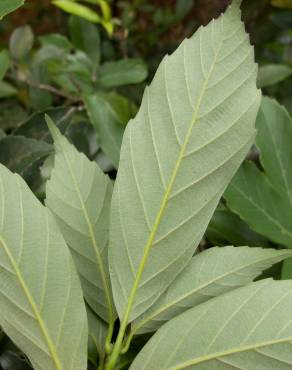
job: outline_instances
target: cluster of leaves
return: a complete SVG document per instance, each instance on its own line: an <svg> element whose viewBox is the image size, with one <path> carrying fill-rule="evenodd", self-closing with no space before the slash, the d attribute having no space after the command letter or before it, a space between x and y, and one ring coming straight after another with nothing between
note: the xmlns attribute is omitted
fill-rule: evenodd
<svg viewBox="0 0 292 370"><path fill-rule="evenodd" d="M150 86L146 88L139 111L127 126L122 142L116 148L116 157L112 154L113 142L107 146L102 138L115 130L121 122L117 113L126 115L120 104L126 97L110 93L106 89L116 87L118 78L104 77L109 69L126 64L129 60L99 64L79 46L56 58L56 49L64 51L64 38L51 35L41 42L41 49L34 53L33 58L42 50L53 51L54 58L46 60L45 77L49 79L32 85L20 64L13 65L11 79L16 83L18 73L23 72L26 77L20 80L26 87L61 97L71 105L54 109L46 119L53 141L53 154L40 171L49 178L45 185L45 205L39 202L20 176L0 165L0 323L2 328L28 358L24 366L47 370L124 369L239 369L289 369L292 365L291 351L292 331L290 308L292 303L292 281L254 280L267 268L291 256L291 250L251 247L214 247L198 254L198 247L210 220L224 192L228 207L235 209L256 230L252 232L240 218L236 219L251 240L270 242L255 231L268 236L274 242L289 247L290 238L289 224L291 209L291 175L288 171L290 152L291 119L285 110L269 99L263 99L260 112L261 95L256 86L257 74L253 51L240 18L239 1L235 0L223 16L198 30L193 37L184 41L173 54L163 59ZM114 183L97 164L97 158L77 150L61 132L67 133L76 123L70 124L71 116L83 115L83 110L98 130L98 139L103 151L115 166L120 158L117 177ZM41 146L49 151L37 157L36 163L52 149L41 114L31 118L3 139L21 137L41 143L24 132L37 133L35 122L41 122L43 132ZM231 181L250 149L255 137L255 120L260 133L256 141L255 164L244 165ZM8 348L0 363L5 370L16 354ZM13 35L10 48L13 62L25 59L28 55L16 58ZM103 118L114 117L116 125L104 125ZM275 146L276 164L267 150ZM122 72L123 84L134 69ZM90 74L80 73L89 64ZM65 70L59 67L65 62L70 68ZM252 186L256 191L246 194Z"/></svg>
<svg viewBox="0 0 292 370"><path fill-rule="evenodd" d="M141 83L147 76L146 64L141 59L133 58L110 61L101 56L102 43L100 33L95 26L78 17L71 17L69 23L70 39L58 34L49 34L38 38L39 48L33 48L34 36L29 26L20 27L14 31L11 37L8 50L3 50L0 54L0 95L2 99L0 103L1 112L0 119L1 130L0 161L12 170L22 174L36 193L43 183L39 160L53 152L48 132L43 120L44 112L52 115L60 128L80 150L93 159L97 158L105 170L109 171L117 166L122 136L126 124L136 112L136 103L118 90L125 85Z"/></svg>

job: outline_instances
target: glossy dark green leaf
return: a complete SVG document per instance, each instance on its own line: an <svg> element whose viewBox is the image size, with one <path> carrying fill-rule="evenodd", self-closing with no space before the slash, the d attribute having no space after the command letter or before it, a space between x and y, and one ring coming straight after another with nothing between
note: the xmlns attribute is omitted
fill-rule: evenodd
<svg viewBox="0 0 292 370"><path fill-rule="evenodd" d="M246 162L241 167L229 185L224 195L227 201L228 206L244 220L249 224L252 229L273 241L279 243L288 247L292 247L292 208L287 206L287 202L272 186L270 182L264 173L259 171L253 163Z"/></svg>
<svg viewBox="0 0 292 370"><path fill-rule="evenodd" d="M38 113L35 113L22 123L13 133L14 135L23 136L34 139L51 143L52 139L46 123L44 118L46 114L50 115L62 133L64 133L66 129L69 125L75 112L75 108L58 107L56 108L50 108Z"/></svg>
<svg viewBox="0 0 292 370"><path fill-rule="evenodd" d="M246 245L253 246L268 246L268 240L259 234L255 232L249 227L247 223L243 221L240 217L224 208L216 210L208 227L206 233L206 238L210 241L215 245L225 245L230 244L238 246Z"/></svg>
<svg viewBox="0 0 292 370"><path fill-rule="evenodd" d="M85 52L94 62L98 64L100 59L100 35L98 30L96 26L89 22L79 17L72 16L69 21L69 26L70 36L73 43L75 47Z"/></svg>
<svg viewBox="0 0 292 370"><path fill-rule="evenodd" d="M24 173L26 169L39 159L44 157L51 153L53 149L52 145L42 141L39 141L21 136L9 135L0 140L0 162L10 169L11 171L16 172L20 174Z"/></svg>
<svg viewBox="0 0 292 370"><path fill-rule="evenodd" d="M262 88L275 84L284 80L292 75L292 68L286 65L276 64L269 64L271 65L266 65L259 68L258 79L258 88Z"/></svg>
<svg viewBox="0 0 292 370"><path fill-rule="evenodd" d="M130 102L126 98L109 95L94 94L96 95L87 95L84 99L86 107L90 120L96 131L99 144L104 152L112 162L115 167L117 168L119 161L120 151L125 125L132 116L133 114Z"/></svg>

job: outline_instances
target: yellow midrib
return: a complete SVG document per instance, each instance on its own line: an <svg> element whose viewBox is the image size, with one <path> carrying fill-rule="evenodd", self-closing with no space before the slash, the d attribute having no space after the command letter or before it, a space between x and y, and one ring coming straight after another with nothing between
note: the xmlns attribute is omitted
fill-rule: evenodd
<svg viewBox="0 0 292 370"><path fill-rule="evenodd" d="M5 241L4 241L1 236L0 241L11 264L15 272L16 276L23 291L32 309L34 315L46 342L51 355L53 361L57 370L63 370L63 368L58 355L55 347L53 343L45 323L41 316L34 300L31 293L24 280L16 262L13 257Z"/></svg>
<svg viewBox="0 0 292 370"><path fill-rule="evenodd" d="M260 343L260 344L241 347L242 348L237 348L230 350L219 352L212 354L204 356L199 357L195 359L184 362L176 366L170 367L172 368L168 368L165 370L181 370L189 367L195 365L197 365L203 362L211 361L211 360L243 352L273 345L280 344L292 341L292 337L288 337L290 338L285 338L277 340L273 340ZM274 359L277 360L277 358Z"/></svg>
<svg viewBox="0 0 292 370"><path fill-rule="evenodd" d="M97 263L99 267L101 274L106 298L108 307L109 317L110 324L113 324L114 319L112 303L108 284L105 276L105 272L102 259L98 248L93 229L90 219L79 188L78 183L73 170L71 166L70 162L66 155L66 149L64 149L63 154L73 181L76 192L80 202L81 206L88 228L90 236L91 241L93 246L96 257Z"/></svg>
<svg viewBox="0 0 292 370"><path fill-rule="evenodd" d="M176 161L172 175L165 193L158 213L152 230L149 237L147 242L144 248L144 253L131 291L126 309L123 320L123 327L127 325L128 321L134 301L134 300L148 257L150 251L157 231L167 204L171 192L179 169L186 149L189 142L194 125L196 122L201 104L203 98L208 85L209 81L214 69L221 47L221 45L214 56L214 60L210 68L208 75L203 83L201 92L199 95L192 119L183 144L179 153L177 161Z"/></svg>

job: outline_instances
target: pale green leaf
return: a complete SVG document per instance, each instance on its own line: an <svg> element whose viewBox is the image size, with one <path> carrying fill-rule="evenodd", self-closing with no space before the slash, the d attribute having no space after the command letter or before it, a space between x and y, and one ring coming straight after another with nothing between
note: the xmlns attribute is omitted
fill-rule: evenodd
<svg viewBox="0 0 292 370"><path fill-rule="evenodd" d="M292 281L274 281L267 279L230 292L187 311L163 326L150 340L138 355L129 370L178 370L185 369L208 370L229 370L233 369L250 370L290 370L292 366L292 353L291 349L292 333L291 307L292 303Z"/></svg>
<svg viewBox="0 0 292 370"><path fill-rule="evenodd" d="M10 13L18 8L22 5L24 4L24 0L1 0L0 3L0 19L2 18L6 15Z"/></svg>
<svg viewBox="0 0 292 370"><path fill-rule="evenodd" d="M241 167L234 178L229 185L227 190L224 195L229 207L243 219L248 223L250 227L260 234L264 235L275 242L292 248L292 208L287 205L287 201L273 188L266 175L258 170L252 162L246 162Z"/></svg>
<svg viewBox="0 0 292 370"><path fill-rule="evenodd" d="M292 154L291 146L292 140L292 120L286 109L274 100L266 97L263 98L256 124L258 131L256 140L256 144L260 151L260 160L264 168L267 177L273 186L287 201L287 205L292 209L292 170L291 172ZM292 223L291 225L291 233L292 231Z"/></svg>
<svg viewBox="0 0 292 370"><path fill-rule="evenodd" d="M169 288L151 308L143 315L133 323L131 332L137 334L154 331L161 326L164 322L168 321L184 311L208 300L214 297L248 284L265 270L274 264L292 255L292 251L242 247L231 247L215 247L208 250L193 257L189 265Z"/></svg>
<svg viewBox="0 0 292 370"><path fill-rule="evenodd" d="M95 12L91 9L83 5L71 0L53 0L53 4L60 8L61 9L69 13L83 18L91 22L96 23L100 23L101 19L100 15Z"/></svg>
<svg viewBox="0 0 292 370"><path fill-rule="evenodd" d="M0 324L8 335L29 358L35 370L86 370L87 336L87 327L86 312L79 280L69 251L50 212L36 199L22 179L1 165L0 170L0 276Z"/></svg>
<svg viewBox="0 0 292 370"><path fill-rule="evenodd" d="M89 359L95 364L97 358L99 363L103 363L105 356L105 345L107 334L108 329L108 325L96 315L93 312L90 308L87 309L88 325L88 332L89 336L88 347L88 351Z"/></svg>
<svg viewBox="0 0 292 370"><path fill-rule="evenodd" d="M9 47L12 57L18 60L23 58L28 54L32 47L34 42L34 35L32 31L31 27L26 25L15 29L13 32L9 41Z"/></svg>
<svg viewBox="0 0 292 370"><path fill-rule="evenodd" d="M277 64L269 64L271 65L266 65L259 68L258 79L258 87L261 88L269 86L275 84L284 80L292 75L292 70L289 66Z"/></svg>
<svg viewBox="0 0 292 370"><path fill-rule="evenodd" d="M100 170L96 163L89 161L84 154L78 152L59 131L52 121L47 117L47 122L53 137L56 151L54 168L46 189L46 204L52 211L63 235L72 252L77 269L79 273L85 298L93 310L105 320L113 324L114 314L107 262L109 215L112 187L110 179Z"/></svg>
<svg viewBox="0 0 292 370"><path fill-rule="evenodd" d="M254 53L240 19L239 2L235 1L225 14L204 28L200 28L192 38L185 40L173 54L164 58L150 86L145 92L141 107L135 119L129 122L125 132L122 146L120 164L113 197L111 219L111 241L109 253L111 277L116 307L124 325L138 317L152 305L190 261L224 190L250 148L255 132L254 124L260 100L260 93L256 88L256 76L257 68L254 62Z"/></svg>

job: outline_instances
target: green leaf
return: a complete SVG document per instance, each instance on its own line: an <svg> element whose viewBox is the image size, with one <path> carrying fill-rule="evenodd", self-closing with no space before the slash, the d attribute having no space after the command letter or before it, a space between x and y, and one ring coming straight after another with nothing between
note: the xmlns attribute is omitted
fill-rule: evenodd
<svg viewBox="0 0 292 370"><path fill-rule="evenodd" d="M256 143L260 151L260 160L265 172L261 172L252 164L244 164L232 181L225 194L229 207L248 223L254 230L267 237L274 242L279 243L288 247L292 247L292 177L290 169L290 164L292 160L291 144L292 136L292 121L286 110L274 101L268 98L263 98L261 108L258 116L256 125L258 129L258 133Z"/></svg>
<svg viewBox="0 0 292 370"><path fill-rule="evenodd" d="M97 358L99 363L99 364L104 362L105 354L105 345L107 334L108 329L108 325L97 316L93 312L89 307L87 310L89 336L88 347L88 354L89 358L94 365L97 365Z"/></svg>
<svg viewBox="0 0 292 370"><path fill-rule="evenodd" d="M9 55L6 50L4 50L0 52L0 82L3 79L6 73L10 66L10 60Z"/></svg>
<svg viewBox="0 0 292 370"><path fill-rule="evenodd" d="M222 248L214 247L193 257L189 265L150 310L149 310L136 321L133 322L131 333L138 334L154 331L166 322L185 311L214 297L248 284L266 269L286 258L292 256L292 251L242 247L224 247Z"/></svg>
<svg viewBox="0 0 292 370"><path fill-rule="evenodd" d="M56 151L55 164L50 180L47 184L46 193L46 204L52 211L63 235L71 250L81 281L85 298L90 307L101 317L112 325L115 317L110 286L107 257L108 247L109 214L112 188L111 181L99 168L96 163L91 162L63 137L51 120L47 116L47 122L53 137Z"/></svg>
<svg viewBox="0 0 292 370"><path fill-rule="evenodd" d="M271 185L265 174L259 171L252 162L246 162L241 167L229 185L227 190L224 195L231 210L236 213L249 224L252 229L273 241L288 247L292 247L292 208L287 207L287 201L280 196Z"/></svg>
<svg viewBox="0 0 292 370"><path fill-rule="evenodd" d="M63 134L71 122L72 116L75 112L75 108L57 107L54 108L50 108L40 112L34 113L16 128L13 133L14 135L23 136L37 140L51 143L52 141L50 133L47 125L44 119L44 115L47 114L54 120L57 126Z"/></svg>
<svg viewBox="0 0 292 370"><path fill-rule="evenodd" d="M204 28L200 28L192 38L185 40L173 54L164 58L149 88L145 91L141 107L134 120L130 121L124 134L119 169L112 202L109 260L115 303L119 316L122 320L122 330L128 322L133 321L153 304L189 262L197 247L224 190L250 148L255 132L254 124L260 101L260 93L256 88L256 70L253 49L250 45L240 18L239 2L234 2L225 14Z"/></svg>
<svg viewBox="0 0 292 370"><path fill-rule="evenodd" d="M100 35L96 26L85 20L79 17L72 16L69 21L69 26L70 36L73 43L75 47L85 52L91 59L94 63L98 64L100 60Z"/></svg>
<svg viewBox="0 0 292 370"><path fill-rule="evenodd" d="M60 8L61 9L69 13L83 18L91 22L96 23L101 23L102 20L99 14L98 14L91 9L74 1L70 0L53 0L53 4Z"/></svg>
<svg viewBox="0 0 292 370"><path fill-rule="evenodd" d="M24 4L24 0L1 0L0 5L0 19L18 8L22 5Z"/></svg>
<svg viewBox="0 0 292 370"><path fill-rule="evenodd" d="M16 172L23 175L26 170L36 161L46 156L52 152L52 146L43 141L39 141L21 136L9 135L0 140L0 162L10 169L12 172Z"/></svg>
<svg viewBox="0 0 292 370"><path fill-rule="evenodd" d="M4 81L1 81L0 79L0 98L5 98L10 97L16 95L17 95L17 90L10 84Z"/></svg>
<svg viewBox="0 0 292 370"><path fill-rule="evenodd" d="M130 104L126 99L115 99L110 95L94 94L96 95L91 95L85 96L84 101L90 120L96 131L99 143L103 151L112 162L117 169L118 166L121 146L125 125L131 117L132 115L131 109L125 110L126 101Z"/></svg>
<svg viewBox="0 0 292 370"><path fill-rule="evenodd" d="M149 341L136 358L129 370L140 370L167 369L171 370L190 369L203 370L258 369L272 370L277 369L290 369L292 365L291 343L292 339L292 326L290 310L292 303L292 283L288 281L274 281L267 279L230 292L187 311L162 327Z"/></svg>
<svg viewBox="0 0 292 370"><path fill-rule="evenodd" d="M12 57L18 60L22 59L28 54L31 49L33 45L34 40L34 36L32 30L30 26L26 25L18 28L14 30L11 36L9 43L9 47Z"/></svg>
<svg viewBox="0 0 292 370"><path fill-rule="evenodd" d="M291 145L292 139L292 120L286 109L274 100L266 97L263 98L256 124L258 130L258 134L256 140L256 144L260 151L260 160L265 170L266 175L273 187L280 193L282 197L286 199L291 209L292 209L292 173L291 169L292 157ZM292 231L292 224L291 226L291 233Z"/></svg>
<svg viewBox="0 0 292 370"><path fill-rule="evenodd" d="M147 68L144 62L140 59L123 59L123 60L112 62L107 62L100 66L98 71L99 75L99 79L98 82L102 85L106 87L114 87L131 84L136 84L141 82L145 80L147 76Z"/></svg>
<svg viewBox="0 0 292 370"><path fill-rule="evenodd" d="M281 273L281 279L285 280L286 279L291 279L292 277L292 258L289 258L284 261L283 261Z"/></svg>
<svg viewBox="0 0 292 370"><path fill-rule="evenodd" d="M42 46L47 47L51 47L61 49L69 53L72 48L72 45L68 39L64 36L60 34L56 33L51 33L43 36L39 37L40 43L41 41Z"/></svg>
<svg viewBox="0 0 292 370"><path fill-rule="evenodd" d="M289 66L278 64L269 64L271 65L266 65L259 68L258 79L258 88L262 88L275 84L284 80L292 75L292 70Z"/></svg>
<svg viewBox="0 0 292 370"><path fill-rule="evenodd" d="M1 227L0 242L0 324L8 335L27 356L35 369L58 370L86 370L87 319L80 285L71 256L55 222L49 211L37 200L22 179L1 165L0 170L0 207L1 211L0 222Z"/></svg>
<svg viewBox="0 0 292 370"><path fill-rule="evenodd" d="M206 232L206 238L214 244L217 245L221 245L232 244L238 246L246 245L253 246L269 246L267 239L250 229L247 223L240 219L240 217L228 210L223 208L224 209L217 209L215 212Z"/></svg>

